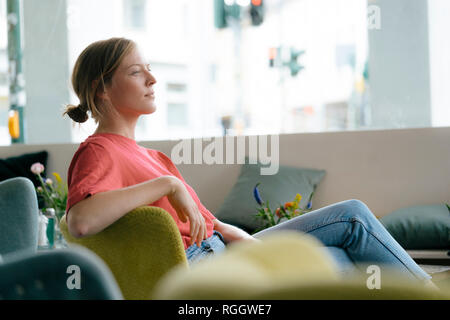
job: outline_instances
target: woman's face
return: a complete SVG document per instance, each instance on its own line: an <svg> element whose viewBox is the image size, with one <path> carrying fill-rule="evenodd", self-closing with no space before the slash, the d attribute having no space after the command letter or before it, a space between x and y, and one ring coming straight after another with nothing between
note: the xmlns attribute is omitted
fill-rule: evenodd
<svg viewBox="0 0 450 320"><path fill-rule="evenodd" d="M148 114L153 113L156 109L153 85L157 82L150 72L149 66L140 55L139 51L135 48L124 58L112 77L110 84L106 86L105 91L107 99L118 112L125 116L138 116L142 114Z"/></svg>

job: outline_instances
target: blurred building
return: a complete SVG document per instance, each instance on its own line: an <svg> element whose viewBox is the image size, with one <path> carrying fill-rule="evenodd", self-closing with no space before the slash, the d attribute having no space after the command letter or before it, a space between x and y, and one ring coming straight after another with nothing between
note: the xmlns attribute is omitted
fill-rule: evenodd
<svg viewBox="0 0 450 320"><path fill-rule="evenodd" d="M94 41L121 35L135 40L150 64L157 81L155 85L157 112L140 118L136 132L136 140L172 139L219 136L223 134L264 134L389 128L413 126L450 125L449 91L444 88L450 78L449 64L445 62L450 44L444 33L448 23L444 12L450 12L448 1L442 0L367 0L264 0L265 13L261 25L252 25L249 12L250 0L225 0L226 5L240 4L240 20L228 19L228 27L217 29L214 22L214 0L173 0L169 1L147 0L22 0L23 7L24 61L27 101L25 112L27 130L26 143L51 143L80 142L94 131L95 125L92 119L78 127L60 116L65 103L79 103L71 90L70 77L76 58L87 45ZM10 144L7 127L8 97L6 44L7 34L6 0L0 0L0 144ZM303 68L294 77L287 66L269 66L269 60L274 48L281 48L281 64L288 62L290 49L303 50L297 61ZM229 126L225 131L221 120L225 118Z"/></svg>

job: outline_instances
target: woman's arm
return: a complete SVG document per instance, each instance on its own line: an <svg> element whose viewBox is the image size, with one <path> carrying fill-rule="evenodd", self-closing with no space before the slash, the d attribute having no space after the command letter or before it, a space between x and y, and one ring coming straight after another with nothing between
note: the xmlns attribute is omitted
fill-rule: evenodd
<svg viewBox="0 0 450 320"><path fill-rule="evenodd" d="M75 237L81 237L96 234L135 208L152 203L167 195L169 201L176 211L179 217L182 222L190 221L190 231L191 241L199 244L207 235L205 222L196 204L186 189L183 183L177 178L173 176L164 176L138 184L119 189L98 193L79 202L70 209L67 216L67 221L69 232Z"/></svg>
<svg viewBox="0 0 450 320"><path fill-rule="evenodd" d="M67 217L67 221L69 232L75 237L81 237L91 235L99 232L120 218L128 212L138 207L151 203L172 192L173 184L171 177L165 176L135 185L119 189L99 193L84 199L70 208Z"/></svg>
<svg viewBox="0 0 450 320"><path fill-rule="evenodd" d="M261 240L255 238L243 230L229 224L224 223L218 220L219 219L215 219L213 220L214 226L214 230L216 230L221 233L226 243L237 241L247 240L248 241L259 241Z"/></svg>

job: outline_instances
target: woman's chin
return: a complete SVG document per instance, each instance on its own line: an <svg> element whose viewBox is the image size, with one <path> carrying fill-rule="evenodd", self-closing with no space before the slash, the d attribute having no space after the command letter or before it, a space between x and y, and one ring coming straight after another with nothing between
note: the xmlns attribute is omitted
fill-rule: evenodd
<svg viewBox="0 0 450 320"><path fill-rule="evenodd" d="M157 109L158 108L154 105L149 108L147 109L146 110L145 114L150 114L154 113Z"/></svg>

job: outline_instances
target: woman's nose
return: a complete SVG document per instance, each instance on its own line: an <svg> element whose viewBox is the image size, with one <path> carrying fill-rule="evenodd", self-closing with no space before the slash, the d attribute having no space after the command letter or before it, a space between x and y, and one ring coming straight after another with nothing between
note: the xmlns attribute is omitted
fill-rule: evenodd
<svg viewBox="0 0 450 320"><path fill-rule="evenodd" d="M151 85L155 84L157 82L155 78L152 74L150 74L149 81L148 81L150 84Z"/></svg>
<svg viewBox="0 0 450 320"><path fill-rule="evenodd" d="M151 72L149 71L147 71L147 77L146 81L147 85L152 85L156 83L157 82L155 78Z"/></svg>

